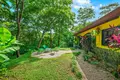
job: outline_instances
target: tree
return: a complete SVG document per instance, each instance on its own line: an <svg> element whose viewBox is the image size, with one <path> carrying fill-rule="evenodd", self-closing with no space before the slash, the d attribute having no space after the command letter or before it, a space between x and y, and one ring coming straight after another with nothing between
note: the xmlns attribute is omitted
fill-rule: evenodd
<svg viewBox="0 0 120 80"><path fill-rule="evenodd" d="M109 4L105 6L100 7L101 12L100 13L101 16L103 16L107 14L112 11L118 7L119 7L119 4L117 3L111 3L113 4Z"/></svg>
<svg viewBox="0 0 120 80"><path fill-rule="evenodd" d="M16 0L16 17L17 29L16 39L19 40L21 27L20 26L22 18L23 11L24 7L24 0ZM20 52L18 50L17 52L17 57L21 56L20 55Z"/></svg>
<svg viewBox="0 0 120 80"><path fill-rule="evenodd" d="M72 30L74 33L84 28L85 26L81 25L83 24L79 24L77 25L73 27L72 26ZM91 22L86 22L86 25L92 24L91 23Z"/></svg>
<svg viewBox="0 0 120 80"><path fill-rule="evenodd" d="M86 7L88 8L80 8L78 11L78 17L77 17L79 24L81 24L85 27L87 22L91 19L95 17L95 15L94 10L90 7Z"/></svg>
<svg viewBox="0 0 120 80"><path fill-rule="evenodd" d="M63 32L65 32L65 29L69 29L73 24L74 19L74 15L71 10L71 8L72 0L64 0L66 1L60 0L24 0L24 4L21 3L23 3L22 0L17 0L19 3L19 7L18 4L16 6L16 1L14 0L9 0L11 3L11 10L12 16L10 18L13 23L9 28L12 32L13 35L16 35L16 39L17 37L21 43L25 44L24 48L20 49L20 51L26 51L31 48L33 49L33 47L38 47L36 48L42 47L43 44L45 44L49 47L57 46L56 43L56 41L58 41L58 45L60 45L60 43L65 41ZM22 9L23 6L21 5L24 5L24 15ZM15 26L16 24L17 21L17 26ZM21 13L22 11L22 15L21 17ZM19 29L18 27L19 25ZM51 33L52 32L54 33Z"/></svg>
<svg viewBox="0 0 120 80"><path fill-rule="evenodd" d="M10 6L7 2L7 0L0 0L0 16L1 14L0 19L0 24L2 24L4 22L9 21L9 18L11 14L10 10Z"/></svg>
<svg viewBox="0 0 120 80"><path fill-rule="evenodd" d="M56 0L53 2L54 1L50 2L50 5L47 5L50 7L47 7L40 11L40 15L42 15L40 17L42 18L41 22L45 23L43 24L42 24L41 28L43 25L42 34L42 35L39 41L37 48L39 48L41 45L43 39L46 32L50 31L50 33L52 29L53 30L56 31L54 30L56 26L57 27L63 27L64 25L68 26L73 23L71 22L73 14L71 11L70 6L71 2L72 4L71 0L65 0L67 1L59 0L60 1ZM52 42L51 40L50 42ZM61 26L58 26L59 25Z"/></svg>

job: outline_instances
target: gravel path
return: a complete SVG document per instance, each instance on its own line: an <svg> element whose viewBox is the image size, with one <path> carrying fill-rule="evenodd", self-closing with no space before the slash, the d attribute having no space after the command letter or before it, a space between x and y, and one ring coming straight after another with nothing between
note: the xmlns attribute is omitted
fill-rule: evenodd
<svg viewBox="0 0 120 80"><path fill-rule="evenodd" d="M80 55L79 55L77 59L78 61L78 63L82 69L86 76L88 80L115 80L114 76L110 73L105 71L100 68L95 66L96 65L92 65L87 62L83 60L82 54ZM82 51L81 50L81 52L82 52Z"/></svg>

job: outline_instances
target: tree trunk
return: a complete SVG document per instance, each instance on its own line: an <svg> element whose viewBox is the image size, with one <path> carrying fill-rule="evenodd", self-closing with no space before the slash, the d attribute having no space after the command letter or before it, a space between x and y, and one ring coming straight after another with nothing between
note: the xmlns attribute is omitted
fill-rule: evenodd
<svg viewBox="0 0 120 80"><path fill-rule="evenodd" d="M19 10L19 6L18 2L19 4L18 0L16 0L16 19L17 17L16 21L17 25L17 30L16 39L19 40L20 32L20 24L19 19L19 15L18 8ZM19 57L20 55L19 49L17 52L16 50L16 56Z"/></svg>
<svg viewBox="0 0 120 80"><path fill-rule="evenodd" d="M39 41L37 48L37 49L40 48L42 41L46 32L46 27L45 27L40 40ZM55 19L54 17L53 21L52 21L48 24L49 28L51 25L51 23L52 25L55 20Z"/></svg>
<svg viewBox="0 0 120 80"><path fill-rule="evenodd" d="M43 31L41 38L39 41L37 48L38 50L41 46L41 44L44 37L46 31Z"/></svg>
<svg viewBox="0 0 120 80"><path fill-rule="evenodd" d="M21 9L19 7L20 3L19 0L16 0L16 17L17 29L16 39L19 40L20 36L20 29L21 31L20 25L22 17L24 5L24 0L22 0L21 5ZM16 52L17 57L21 56L20 55L20 51L19 50L17 51ZM19 8L20 9L20 13L19 10Z"/></svg>
<svg viewBox="0 0 120 80"><path fill-rule="evenodd" d="M59 31L58 38L58 46L60 46L60 35L61 29L59 27L58 33Z"/></svg>
<svg viewBox="0 0 120 80"><path fill-rule="evenodd" d="M60 45L60 40L58 35L58 48Z"/></svg>
<svg viewBox="0 0 120 80"><path fill-rule="evenodd" d="M50 31L50 48L52 48L52 31Z"/></svg>
<svg viewBox="0 0 120 80"><path fill-rule="evenodd" d="M19 40L20 32L20 23L17 23L18 29L16 37L17 40ZM20 50L16 51L16 56L19 57L20 57L20 51L18 51Z"/></svg>

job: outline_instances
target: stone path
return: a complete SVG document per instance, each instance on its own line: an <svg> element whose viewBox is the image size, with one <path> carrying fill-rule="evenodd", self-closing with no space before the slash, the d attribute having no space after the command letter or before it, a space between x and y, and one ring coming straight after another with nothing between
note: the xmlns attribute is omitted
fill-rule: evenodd
<svg viewBox="0 0 120 80"><path fill-rule="evenodd" d="M100 68L95 66L96 65L92 65L87 62L83 60L82 54L80 55L79 55L77 59L78 63L85 74L88 80L116 80L114 76L110 73L106 71L104 71L104 70ZM81 50L81 52L82 52L82 51Z"/></svg>

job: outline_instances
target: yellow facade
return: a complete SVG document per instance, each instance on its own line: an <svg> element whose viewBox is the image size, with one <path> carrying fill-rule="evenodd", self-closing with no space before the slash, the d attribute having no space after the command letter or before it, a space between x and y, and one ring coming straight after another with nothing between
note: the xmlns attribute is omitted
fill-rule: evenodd
<svg viewBox="0 0 120 80"><path fill-rule="evenodd" d="M100 25L90 29L86 31L79 34L77 35L80 36L84 36L86 34L91 32L92 31L97 29L98 27L100 29L100 33L96 35L96 46L101 48L105 48L108 49L108 47L107 46L103 46L102 43L102 30L110 28L110 25L119 26L120 26L120 17L118 18L113 20Z"/></svg>

